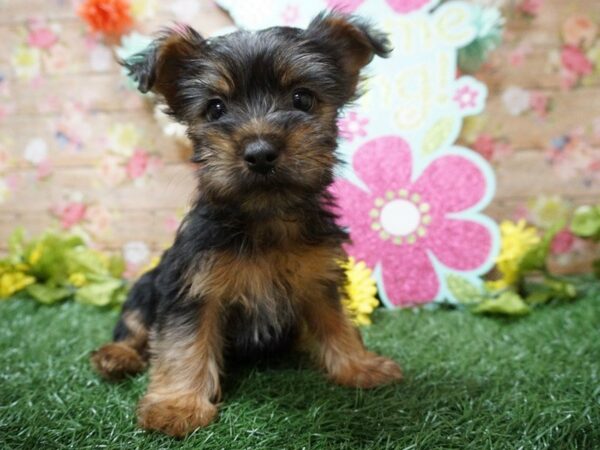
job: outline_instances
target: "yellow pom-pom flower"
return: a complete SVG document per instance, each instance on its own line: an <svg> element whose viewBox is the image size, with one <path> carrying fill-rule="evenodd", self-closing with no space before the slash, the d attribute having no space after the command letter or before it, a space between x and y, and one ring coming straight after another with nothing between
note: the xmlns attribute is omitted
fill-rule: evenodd
<svg viewBox="0 0 600 450"><path fill-rule="evenodd" d="M356 325L367 325L371 324L370 316L379 303L376 297L377 289L375 281L372 277L372 270L368 268L364 262L356 262L351 256L346 263L341 264L346 274L347 282L345 288L346 296L342 299L342 303L348 315Z"/></svg>
<svg viewBox="0 0 600 450"><path fill-rule="evenodd" d="M501 279L487 283L489 288L495 290L501 290L512 286L517 283L519 276L519 267L523 258L532 248L540 243L540 238L535 227L528 227L524 219L516 223L509 221L503 221L500 226L501 238L502 245L500 253L496 260L497 268L501 275Z"/></svg>

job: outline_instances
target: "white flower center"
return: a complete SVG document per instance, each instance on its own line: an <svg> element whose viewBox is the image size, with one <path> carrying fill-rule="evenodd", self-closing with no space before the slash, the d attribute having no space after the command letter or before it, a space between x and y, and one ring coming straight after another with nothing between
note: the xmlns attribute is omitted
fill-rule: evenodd
<svg viewBox="0 0 600 450"><path fill-rule="evenodd" d="M396 199L386 204L381 211L380 222L383 229L390 234L396 236L406 236L416 232L421 222L421 213L416 205L410 201L402 199Z"/></svg>

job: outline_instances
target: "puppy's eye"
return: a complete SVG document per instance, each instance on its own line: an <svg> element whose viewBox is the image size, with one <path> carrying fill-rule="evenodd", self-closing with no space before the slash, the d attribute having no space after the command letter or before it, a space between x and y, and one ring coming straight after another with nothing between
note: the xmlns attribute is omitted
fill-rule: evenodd
<svg viewBox="0 0 600 450"><path fill-rule="evenodd" d="M206 117L208 121L215 121L222 117L226 113L226 109L225 105L223 101L219 99L213 99L209 101L206 111Z"/></svg>
<svg viewBox="0 0 600 450"><path fill-rule="evenodd" d="M292 101L293 99L293 105L296 109L307 112L312 109L315 101L314 96L309 92L305 90L298 90L293 93Z"/></svg>

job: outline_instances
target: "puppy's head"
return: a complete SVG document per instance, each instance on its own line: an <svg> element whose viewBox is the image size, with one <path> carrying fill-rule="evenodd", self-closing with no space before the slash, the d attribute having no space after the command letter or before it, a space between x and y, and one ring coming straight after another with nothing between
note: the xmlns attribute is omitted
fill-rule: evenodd
<svg viewBox="0 0 600 450"><path fill-rule="evenodd" d="M194 161L201 163L199 173L202 192L213 200L251 208L292 207L307 196L321 192L332 182L337 134L336 120L340 108L355 98L361 70L376 55L385 56L391 51L386 36L359 19L335 13L317 16L306 30L286 27L277 27L255 32L242 31L206 40L190 28L169 30L151 44L149 48L124 63L138 82L141 92L151 91L162 97L172 115L187 126L189 136L194 146Z"/></svg>

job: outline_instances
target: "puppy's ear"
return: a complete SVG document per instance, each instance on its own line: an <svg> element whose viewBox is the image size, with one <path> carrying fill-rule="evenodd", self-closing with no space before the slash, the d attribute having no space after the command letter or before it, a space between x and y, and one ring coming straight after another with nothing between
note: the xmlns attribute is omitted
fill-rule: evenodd
<svg viewBox="0 0 600 450"><path fill-rule="evenodd" d="M337 12L328 13L321 13L311 22L306 31L307 37L323 47L336 58L339 65L349 76L357 81L360 70L370 62L374 56L387 57L393 50L386 34L374 28L365 20L354 16L347 15Z"/></svg>
<svg viewBox="0 0 600 450"><path fill-rule="evenodd" d="M192 68L194 61L198 61L205 46L205 41L200 34L190 27L186 26L175 29L167 29L144 50L120 62L128 71L130 76L138 83L138 89L143 93L151 91L164 97L169 107L173 110L177 99L177 81L183 79L186 72Z"/></svg>

